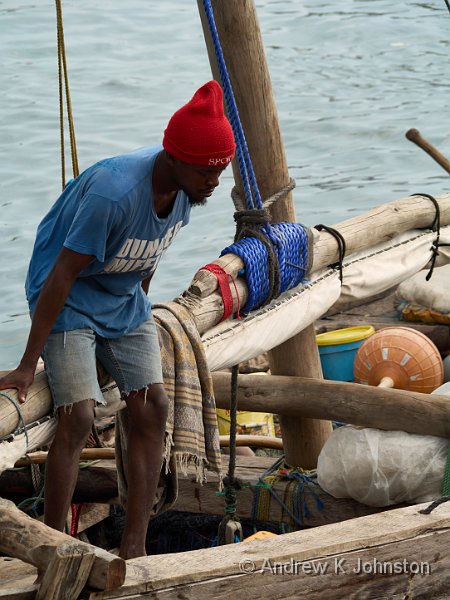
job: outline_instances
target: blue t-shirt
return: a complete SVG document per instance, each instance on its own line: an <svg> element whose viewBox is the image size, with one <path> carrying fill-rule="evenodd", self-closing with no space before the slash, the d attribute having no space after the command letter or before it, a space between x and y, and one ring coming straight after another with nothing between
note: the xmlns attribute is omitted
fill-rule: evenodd
<svg viewBox="0 0 450 600"><path fill-rule="evenodd" d="M79 274L51 332L57 332L89 327L103 337L118 337L136 328L148 317L152 305L139 284L154 272L162 255L181 227L189 222L190 204L187 195L179 191L170 214L162 219L156 214L153 204L152 177L154 162L162 146L143 148L130 153L100 161L89 168L68 185L39 226L25 286L30 310L34 312L39 293L63 246L74 251L95 256L94 261Z"/></svg>

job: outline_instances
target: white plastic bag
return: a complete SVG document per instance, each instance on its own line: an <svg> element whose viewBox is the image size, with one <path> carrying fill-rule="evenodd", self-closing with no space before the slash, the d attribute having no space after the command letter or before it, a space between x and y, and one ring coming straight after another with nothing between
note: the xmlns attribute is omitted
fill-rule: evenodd
<svg viewBox="0 0 450 600"><path fill-rule="evenodd" d="M424 436L398 431L384 431L347 425L336 429L328 439L319 455L317 473L319 486L336 498L352 498L366 505L380 507L404 502L415 503L430 501L441 496L441 492L447 456L448 440L432 436Z"/></svg>

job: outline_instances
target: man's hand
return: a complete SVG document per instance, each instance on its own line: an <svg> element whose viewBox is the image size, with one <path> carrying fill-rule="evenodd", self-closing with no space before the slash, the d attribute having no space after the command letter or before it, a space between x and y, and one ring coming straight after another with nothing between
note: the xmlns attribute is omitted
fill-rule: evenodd
<svg viewBox="0 0 450 600"><path fill-rule="evenodd" d="M34 378L34 369L26 368L20 366L0 379L0 390L14 388L18 390L18 399L20 403L25 402L28 391L28 389L33 382Z"/></svg>

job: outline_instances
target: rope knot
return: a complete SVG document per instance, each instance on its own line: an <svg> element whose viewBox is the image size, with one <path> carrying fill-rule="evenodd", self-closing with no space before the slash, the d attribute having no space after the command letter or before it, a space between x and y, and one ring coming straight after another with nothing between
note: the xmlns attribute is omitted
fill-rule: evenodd
<svg viewBox="0 0 450 600"><path fill-rule="evenodd" d="M247 237L251 236L262 227L269 224L270 216L268 210L264 208L261 209L239 210L234 213L234 219L236 223L236 229L235 242Z"/></svg>

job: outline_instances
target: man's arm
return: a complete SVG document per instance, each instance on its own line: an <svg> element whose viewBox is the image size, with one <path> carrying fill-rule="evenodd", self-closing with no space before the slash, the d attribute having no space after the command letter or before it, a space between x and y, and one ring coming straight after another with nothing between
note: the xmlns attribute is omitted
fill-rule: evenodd
<svg viewBox="0 0 450 600"><path fill-rule="evenodd" d="M141 282L141 286L145 293L146 294L148 294L150 283L154 273L152 273L152 274Z"/></svg>
<svg viewBox="0 0 450 600"><path fill-rule="evenodd" d="M58 257L43 286L38 299L27 344L24 354L18 367L0 380L0 389L14 388L18 389L18 398L20 402L24 402L30 385L33 381L36 366L47 339L57 318L63 307L75 280L80 272L90 264L95 256L82 254L63 248Z"/></svg>

